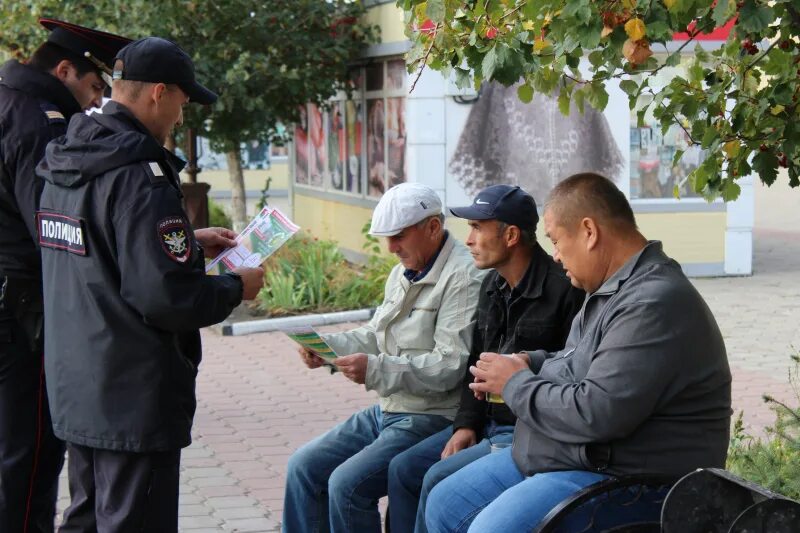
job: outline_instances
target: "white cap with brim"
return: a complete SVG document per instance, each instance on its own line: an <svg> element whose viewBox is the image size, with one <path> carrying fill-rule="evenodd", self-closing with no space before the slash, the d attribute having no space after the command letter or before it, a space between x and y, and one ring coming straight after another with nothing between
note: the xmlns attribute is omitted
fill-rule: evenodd
<svg viewBox="0 0 800 533"><path fill-rule="evenodd" d="M436 192L429 187L418 183L402 183L391 188L383 195L373 213L371 226L369 231L370 235L385 237L396 235L406 228L415 225L428 217L442 213L442 203Z"/></svg>

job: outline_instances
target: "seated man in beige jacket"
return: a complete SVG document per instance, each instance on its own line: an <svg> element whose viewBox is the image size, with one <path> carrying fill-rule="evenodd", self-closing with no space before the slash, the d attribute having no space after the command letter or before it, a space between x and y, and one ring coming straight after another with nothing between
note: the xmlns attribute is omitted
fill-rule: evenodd
<svg viewBox="0 0 800 533"><path fill-rule="evenodd" d="M381 531L377 500L387 494L387 473L389 462L395 455L450 425L458 405L460 394L459 386L465 371L482 273L476 268L466 247L448 234L443 225L442 204L434 190L420 184L403 183L384 193L373 214L370 235L386 237L389 251L398 256L400 263L391 272L386 283L384 299L369 324L351 331L325 336L326 341L340 354L351 354L335 359L334 363L347 378L379 394L381 403L354 414L346 421L296 451L289 460L283 518L283 532L331 531L368 533ZM310 368L320 367L323 362L318 356L301 349L301 357Z"/></svg>

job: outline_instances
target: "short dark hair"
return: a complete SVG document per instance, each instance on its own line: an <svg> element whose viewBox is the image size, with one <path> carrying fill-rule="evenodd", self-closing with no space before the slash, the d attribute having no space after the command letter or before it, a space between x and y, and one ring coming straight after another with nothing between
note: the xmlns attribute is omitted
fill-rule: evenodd
<svg viewBox="0 0 800 533"><path fill-rule="evenodd" d="M637 230L635 218L631 207L625 196L613 182L604 176L590 172L574 174L558 184L551 192L544 208L555 212L559 225L566 227L573 227L581 218L589 217L608 222L613 222L616 228L631 230Z"/></svg>
<svg viewBox="0 0 800 533"><path fill-rule="evenodd" d="M28 63L39 70L49 72L53 69L63 60L67 60L71 62L76 69L79 78L90 72L100 73L99 69L89 60L67 49L50 42L45 42L37 49L31 57Z"/></svg>
<svg viewBox="0 0 800 533"><path fill-rule="evenodd" d="M513 225L513 226L517 227L520 232L520 242L523 247L527 249L531 249L537 244L536 227L530 228L521 228L515 225L506 223L497 219L498 225L498 235L502 235L506 228Z"/></svg>

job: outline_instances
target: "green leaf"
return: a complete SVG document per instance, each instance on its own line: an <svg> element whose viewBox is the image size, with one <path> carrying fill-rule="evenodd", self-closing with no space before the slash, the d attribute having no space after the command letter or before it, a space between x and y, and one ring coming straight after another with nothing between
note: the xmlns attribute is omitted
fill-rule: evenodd
<svg viewBox="0 0 800 533"><path fill-rule="evenodd" d="M517 92L519 99L524 103L531 103L534 93L533 87L526 83L518 87Z"/></svg>
<svg viewBox="0 0 800 533"><path fill-rule="evenodd" d="M589 88L588 101L596 110L600 111L604 110L608 102L608 94L604 86L598 82L589 84Z"/></svg>
<svg viewBox="0 0 800 533"><path fill-rule="evenodd" d="M626 80L622 80L619 85L621 90L623 90L626 94L631 95L635 94L638 90L639 86L635 81L628 79Z"/></svg>
<svg viewBox="0 0 800 533"><path fill-rule="evenodd" d="M585 92L579 89L574 91L572 97L573 101L581 114L583 116L585 109Z"/></svg>
<svg viewBox="0 0 800 533"><path fill-rule="evenodd" d="M456 87L460 89L464 89L470 87L471 81L470 71L460 68L454 68L455 78L456 76L455 83Z"/></svg>
<svg viewBox="0 0 800 533"><path fill-rule="evenodd" d="M707 165L702 164L689 174L688 178L693 190L698 193L702 193L708 182L709 181L710 173Z"/></svg>
<svg viewBox="0 0 800 533"><path fill-rule="evenodd" d="M637 127L642 128L640 127L644 127L644 121L646 113L648 108L646 107L645 107L637 111Z"/></svg>
<svg viewBox="0 0 800 533"><path fill-rule="evenodd" d="M677 150L676 151L673 158L672 165L673 167L677 166L680 160L684 153L684 150Z"/></svg>
<svg viewBox="0 0 800 533"><path fill-rule="evenodd" d="M741 30L748 33L759 33L768 27L775 19L775 14L772 8L764 6L760 6L754 2L745 2L740 11L738 19L738 25Z"/></svg>
<svg viewBox="0 0 800 533"><path fill-rule="evenodd" d="M762 182L770 186L777 179L778 158L773 152L768 150L769 151L760 151L753 157L752 164L753 171L758 174Z"/></svg>
<svg viewBox="0 0 800 533"><path fill-rule="evenodd" d="M592 10L588 4L583 4L577 11L576 15L576 19L584 23L588 23L592 17Z"/></svg>
<svg viewBox="0 0 800 533"><path fill-rule="evenodd" d="M491 79L497 66L498 61L497 46L495 45L487 52L483 59L481 66L482 73L482 77L487 80Z"/></svg>
<svg viewBox="0 0 800 533"><path fill-rule="evenodd" d="M720 27L724 25L733 13L733 10L730 9L731 5L735 1L731 0L718 0L716 5L713 11L713 18L716 27Z"/></svg>
<svg viewBox="0 0 800 533"><path fill-rule="evenodd" d="M673 33L672 29L666 21L658 20L647 22L647 36L651 42L659 42L667 40L670 40Z"/></svg>
<svg viewBox="0 0 800 533"><path fill-rule="evenodd" d="M681 55L679 52L675 52L671 54L666 58L665 64L670 67L674 67L679 65L681 61Z"/></svg>
<svg viewBox="0 0 800 533"><path fill-rule="evenodd" d="M561 113L567 117L570 113L570 92L565 88L561 90L558 99L558 106Z"/></svg>
<svg viewBox="0 0 800 533"><path fill-rule="evenodd" d="M435 23L443 23L445 18L445 12L446 12L444 0L427 0L426 15L431 20Z"/></svg>
<svg viewBox="0 0 800 533"><path fill-rule="evenodd" d="M722 197L725 202L736 200L739 196L741 192L741 187L731 178L729 178L724 180L722 184L721 191Z"/></svg>

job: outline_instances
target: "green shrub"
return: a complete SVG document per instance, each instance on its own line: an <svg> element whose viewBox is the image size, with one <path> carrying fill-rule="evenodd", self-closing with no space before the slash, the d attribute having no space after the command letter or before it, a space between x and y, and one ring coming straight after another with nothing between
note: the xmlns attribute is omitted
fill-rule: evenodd
<svg viewBox="0 0 800 533"><path fill-rule="evenodd" d="M382 299L386 278L395 262L392 258L375 254L373 249L365 266L350 263L346 260L334 242L310 237L300 231L265 263L265 286L259 294L258 306L261 310L271 315L295 314L301 312L326 312L377 306Z"/></svg>
<svg viewBox="0 0 800 533"><path fill-rule="evenodd" d="M776 416L774 424L766 428L767 436L763 439L753 437L744 430L741 411L736 420L729 449L727 468L735 474L795 500L800 500L800 357L792 355L793 365L789 377L798 406L792 407L777 400L768 395L764 395L764 401L769 404Z"/></svg>
<svg viewBox="0 0 800 533"><path fill-rule="evenodd" d="M222 206L209 198L208 200L209 210L209 227L215 227L232 228L232 222Z"/></svg>

